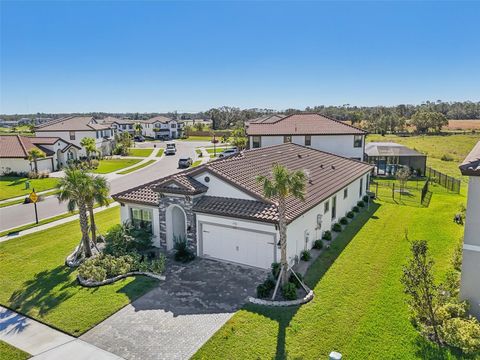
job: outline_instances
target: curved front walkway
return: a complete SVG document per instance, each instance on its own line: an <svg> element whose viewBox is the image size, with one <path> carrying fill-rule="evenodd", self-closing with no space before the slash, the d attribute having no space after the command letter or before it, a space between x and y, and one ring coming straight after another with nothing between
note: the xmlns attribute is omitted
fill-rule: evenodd
<svg viewBox="0 0 480 360"><path fill-rule="evenodd" d="M245 303L248 297L255 294L256 285L265 279L266 271L205 259L197 259L185 265L172 262L168 263L166 281L159 284L159 286L127 306L85 334L80 338L86 341L126 359L188 359Z"/></svg>

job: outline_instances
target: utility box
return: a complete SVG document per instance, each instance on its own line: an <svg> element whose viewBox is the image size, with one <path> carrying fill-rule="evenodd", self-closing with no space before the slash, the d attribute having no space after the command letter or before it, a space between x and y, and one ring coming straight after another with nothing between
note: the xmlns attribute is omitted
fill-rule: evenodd
<svg viewBox="0 0 480 360"><path fill-rule="evenodd" d="M342 358L342 354L338 352L334 351L332 351L329 355L329 360L341 360Z"/></svg>

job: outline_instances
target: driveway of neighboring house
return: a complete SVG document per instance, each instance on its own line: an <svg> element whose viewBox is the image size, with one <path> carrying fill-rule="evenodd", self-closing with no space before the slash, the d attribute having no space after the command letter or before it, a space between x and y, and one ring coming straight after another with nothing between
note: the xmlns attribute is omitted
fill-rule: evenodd
<svg viewBox="0 0 480 360"><path fill-rule="evenodd" d="M189 359L245 302L247 297L255 294L256 285L265 279L266 271L205 259L196 258L193 262L184 265L170 261L167 265L166 281L148 293L127 306L82 336L81 339L127 359Z"/></svg>

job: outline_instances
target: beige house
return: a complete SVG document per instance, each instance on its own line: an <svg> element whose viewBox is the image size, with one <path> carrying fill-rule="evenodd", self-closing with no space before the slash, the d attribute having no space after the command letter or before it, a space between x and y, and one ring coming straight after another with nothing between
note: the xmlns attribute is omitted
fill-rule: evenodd
<svg viewBox="0 0 480 360"><path fill-rule="evenodd" d="M461 279L461 289L460 294L461 298L469 301L472 313L480 319L480 140L460 166L460 170L464 176L469 176L469 180L467 206L466 218L464 232L463 257Z"/></svg>

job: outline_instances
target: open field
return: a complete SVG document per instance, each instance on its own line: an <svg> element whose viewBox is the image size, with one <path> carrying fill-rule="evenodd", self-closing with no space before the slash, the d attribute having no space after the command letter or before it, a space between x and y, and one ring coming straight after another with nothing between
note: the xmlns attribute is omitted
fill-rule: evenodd
<svg viewBox="0 0 480 360"><path fill-rule="evenodd" d="M30 356L30 355L4 342L0 340L0 359L9 360L25 360L31 357Z"/></svg>
<svg viewBox="0 0 480 360"><path fill-rule="evenodd" d="M402 137L394 135L388 135L382 136L377 134L367 135L367 142L379 141L386 142L390 141L402 144L423 153L427 155L427 165L439 171L451 176L458 178L462 177L460 172L458 166L464 159L478 141L480 141L480 134L462 135L437 135ZM445 156L451 158L451 161L440 160ZM465 177L463 180L466 181Z"/></svg>
<svg viewBox="0 0 480 360"><path fill-rule="evenodd" d="M94 173L100 174L104 174L120 170L127 167L134 165L143 160L139 159L103 159L105 160L101 160L97 169L92 171Z"/></svg>
<svg viewBox="0 0 480 360"><path fill-rule="evenodd" d="M13 127L0 127L0 135L16 135L16 134L28 136L33 136L33 134L30 130L28 126L19 126L15 128L15 132Z"/></svg>
<svg viewBox="0 0 480 360"><path fill-rule="evenodd" d="M154 149L152 148L130 148L129 151L129 156L142 157L146 157L150 156Z"/></svg>
<svg viewBox="0 0 480 360"><path fill-rule="evenodd" d="M453 130L480 130L480 119L470 119L468 120L449 120L449 123L447 127L444 127L444 129Z"/></svg>
<svg viewBox="0 0 480 360"><path fill-rule="evenodd" d="M111 285L90 289L79 286L76 279L76 271L68 268L64 265L65 258L78 243L81 235L78 221L73 221L53 228L0 243L0 304L52 326L75 336L80 335L153 287L157 281L145 277L127 278ZM104 233L109 227L119 222L119 213L120 209L117 207L95 214L100 231Z"/></svg>
<svg viewBox="0 0 480 360"><path fill-rule="evenodd" d="M442 191L434 194L429 208L401 206L380 201L369 210L359 214L310 268L306 275L306 283L314 289L316 296L309 304L297 307L279 309L248 305L234 315L195 355L194 359L220 359L229 353L229 359L325 359L332 350L340 351L347 359L453 359L457 356L448 349L439 350L425 342L411 324L400 279L403 265L409 255L409 244L404 238L404 230L408 229L409 239L428 239L431 253L435 261L434 271L440 281L450 267L450 259L464 229L450 221L457 208L466 199L461 195L448 194Z"/></svg>
<svg viewBox="0 0 480 360"><path fill-rule="evenodd" d="M26 195L31 193L33 188L38 192L44 191L55 188L59 180L55 178L30 179L23 177L0 176L0 200L3 200L20 196ZM25 190L25 184L26 180L30 182L30 188Z"/></svg>

